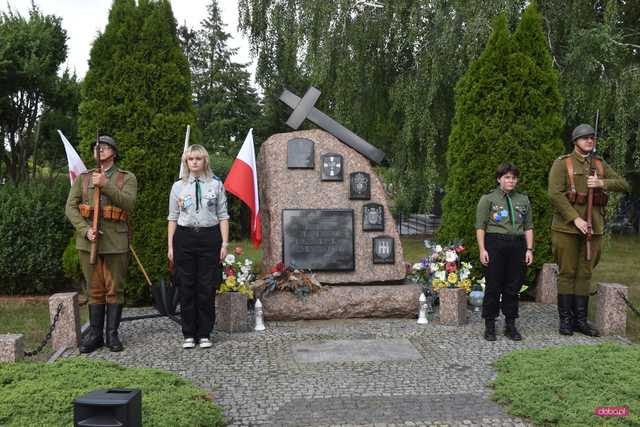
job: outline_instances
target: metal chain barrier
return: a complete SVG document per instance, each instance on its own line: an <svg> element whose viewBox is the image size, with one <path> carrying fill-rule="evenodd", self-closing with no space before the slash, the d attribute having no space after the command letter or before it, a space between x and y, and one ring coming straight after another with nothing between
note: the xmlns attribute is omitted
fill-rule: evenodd
<svg viewBox="0 0 640 427"><path fill-rule="evenodd" d="M61 303L57 306L57 310L52 323L50 327L48 332L43 340L40 344L35 350L31 351L25 351L24 354L25 357L31 357L36 355L40 353L49 341L60 317L60 314L63 308L63 304Z"/></svg>
<svg viewBox="0 0 640 427"><path fill-rule="evenodd" d="M624 294L624 293L619 290L617 290L617 291L619 295L630 309L638 316L640 316L640 310L639 310L635 307L632 304L627 298Z"/></svg>

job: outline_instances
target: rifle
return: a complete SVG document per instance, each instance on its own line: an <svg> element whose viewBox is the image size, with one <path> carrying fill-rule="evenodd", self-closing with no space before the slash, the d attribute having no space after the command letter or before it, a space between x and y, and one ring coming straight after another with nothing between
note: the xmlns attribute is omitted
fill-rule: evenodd
<svg viewBox="0 0 640 427"><path fill-rule="evenodd" d="M93 201L93 207L92 228L95 238L91 243L90 260L90 264L94 265L96 263L98 246L98 240L100 231L99 228L99 222L101 209L100 208L100 202L101 192L99 187L94 186ZM99 153L99 132L97 129L96 136L96 142L94 148L94 156L96 163L96 172L101 174L101 167Z"/></svg>
<svg viewBox="0 0 640 427"><path fill-rule="evenodd" d="M591 262L591 244L593 232L592 227L593 208L594 188L588 188L587 205L587 222L586 245L586 260ZM590 176L595 176L596 172L595 163L594 165L593 156L595 155L596 149L597 138L598 128L599 110L597 110L595 123L594 146L592 151L589 156L590 160Z"/></svg>

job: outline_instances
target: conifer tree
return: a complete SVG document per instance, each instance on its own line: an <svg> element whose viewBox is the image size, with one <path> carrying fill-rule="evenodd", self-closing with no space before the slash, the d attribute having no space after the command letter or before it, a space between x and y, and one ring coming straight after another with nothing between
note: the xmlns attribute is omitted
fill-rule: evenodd
<svg viewBox="0 0 640 427"><path fill-rule="evenodd" d="M166 275L166 222L168 193L179 169L186 125L193 124L195 119L191 102L190 70L177 38L176 22L168 0L139 0L137 6L135 0L114 0L105 31L98 36L91 50L90 65L83 88L79 125L84 152L89 159L89 144L95 140L96 131L114 136L118 143L121 157L120 166L135 173L138 181L138 196L133 218L133 245L153 281L157 281ZM136 301L147 297L146 284L136 265L131 265L126 295Z"/></svg>
<svg viewBox="0 0 640 427"><path fill-rule="evenodd" d="M505 17L496 19L493 32L482 55L471 65L456 87L456 112L447 152L448 177L443 205L443 221L437 237L443 242L463 238L469 256L476 258L478 253L474 227L476 206L481 195L496 188L495 171L499 163L508 162L516 164L521 172L518 190L527 193L532 203L536 246L536 266L548 261L551 257L549 231L551 209L546 194L546 178L552 162L563 150L560 136L563 126L562 114L563 102L559 93L557 72L553 68L542 30L541 16L534 5L530 5L524 12L513 36L509 35Z"/></svg>

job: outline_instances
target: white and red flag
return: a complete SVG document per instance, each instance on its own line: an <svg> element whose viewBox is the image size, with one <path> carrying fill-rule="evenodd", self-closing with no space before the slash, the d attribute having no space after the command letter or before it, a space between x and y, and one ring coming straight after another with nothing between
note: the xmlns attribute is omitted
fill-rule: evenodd
<svg viewBox="0 0 640 427"><path fill-rule="evenodd" d="M87 169L78 154L70 143L61 131L57 130L60 136L64 146L68 162L69 175L72 186L77 177L84 172L88 170Z"/></svg>
<svg viewBox="0 0 640 427"><path fill-rule="evenodd" d="M250 129L224 183L226 190L240 199L249 207L251 214L251 239L255 247L259 247L262 239L262 233L259 206L257 175L252 129Z"/></svg>

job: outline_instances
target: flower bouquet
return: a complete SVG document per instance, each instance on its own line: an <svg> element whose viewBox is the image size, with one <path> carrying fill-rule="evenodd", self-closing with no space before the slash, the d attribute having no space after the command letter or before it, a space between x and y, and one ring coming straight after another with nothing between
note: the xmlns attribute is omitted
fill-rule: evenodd
<svg viewBox="0 0 640 427"><path fill-rule="evenodd" d="M448 245L432 244L428 239L425 243L425 247L431 250L430 254L411 267L411 276L414 281L421 284L428 294L432 291L437 293L441 288L463 288L468 294L473 289L474 282L471 276L472 264L468 262L462 262L459 255L465 251L464 247L459 243ZM484 278L476 283L481 286L484 282Z"/></svg>
<svg viewBox="0 0 640 427"><path fill-rule="evenodd" d="M243 257L243 251L241 247L236 247L233 254L228 254L223 261L223 271L222 276L223 280L217 291L218 294L229 292L238 292L247 296L248 299L253 299L253 291L249 285L256 277L253 271L253 262L250 258Z"/></svg>

